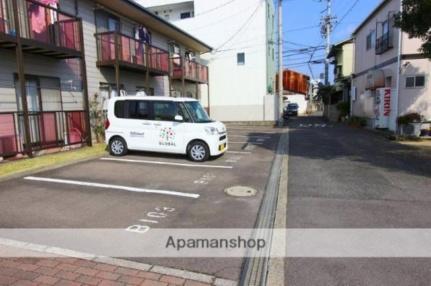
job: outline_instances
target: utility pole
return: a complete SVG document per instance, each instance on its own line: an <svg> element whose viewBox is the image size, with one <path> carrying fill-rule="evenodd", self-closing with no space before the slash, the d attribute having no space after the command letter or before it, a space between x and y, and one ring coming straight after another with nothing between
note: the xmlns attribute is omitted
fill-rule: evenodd
<svg viewBox="0 0 431 286"><path fill-rule="evenodd" d="M282 0L279 0L278 3L278 52L279 54L278 59L279 63L278 80L278 89L279 95L278 93L279 98L278 105L278 113L279 125L283 125L283 110L284 106L283 101L283 93L284 89L283 82L283 15Z"/></svg>
<svg viewBox="0 0 431 286"><path fill-rule="evenodd" d="M329 85L329 59L327 58L330 52L331 46L331 34L333 26L333 20L335 19L332 15L332 0L323 0L327 2L326 12L326 16L324 17L323 18L321 26L321 31L322 35L326 40L326 50L325 69L325 85Z"/></svg>

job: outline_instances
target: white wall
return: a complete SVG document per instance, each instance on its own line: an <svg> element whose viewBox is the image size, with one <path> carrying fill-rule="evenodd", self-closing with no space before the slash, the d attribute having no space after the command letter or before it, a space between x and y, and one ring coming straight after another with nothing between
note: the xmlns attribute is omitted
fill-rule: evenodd
<svg viewBox="0 0 431 286"><path fill-rule="evenodd" d="M288 103L297 103L299 107L298 110L298 114L302 115L306 114L308 103L309 102L305 99L305 95L301 94L291 94L287 95L287 100L284 101L286 107Z"/></svg>
<svg viewBox="0 0 431 286"><path fill-rule="evenodd" d="M194 7L195 17L173 22L178 26L214 48L213 53L200 56L209 61L211 116L216 119L226 121L246 121L275 120L275 112L268 112L275 109L275 101L267 95L268 84L272 84L275 69L273 61L268 65L268 58L272 59L271 50L273 46L268 40L269 36L267 30L267 19L268 13L273 23L273 6L271 0L236 0L222 7L220 1L194 0ZM165 0L139 0L138 2L147 7L166 4L179 1ZM237 53L245 52L245 65L237 65Z"/></svg>

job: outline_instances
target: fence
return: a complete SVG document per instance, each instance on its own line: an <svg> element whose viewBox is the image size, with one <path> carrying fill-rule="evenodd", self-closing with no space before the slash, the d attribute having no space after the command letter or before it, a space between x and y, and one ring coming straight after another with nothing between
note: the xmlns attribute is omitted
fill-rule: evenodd
<svg viewBox="0 0 431 286"><path fill-rule="evenodd" d="M72 49L76 51L80 51L80 38L81 30L78 18L60 11L52 6L47 5L35 0L0 0L0 32L14 37L16 33L12 1L15 1L18 8L17 14L22 38L28 39L62 48Z"/></svg>
<svg viewBox="0 0 431 286"><path fill-rule="evenodd" d="M103 33L96 34L98 53L98 60L100 64L113 64L117 59L117 55L120 63L132 64L142 66L158 72L167 73L169 72L169 56L168 52L156 47L148 45L144 42L123 34L116 32L107 32Z"/></svg>
<svg viewBox="0 0 431 286"><path fill-rule="evenodd" d="M39 150L76 144L85 143L88 135L88 129L85 123L85 111L55 111L53 112L30 112L28 116L28 120L30 132L30 145L31 150ZM24 114L21 112L8 112L6 113L0 113L0 157L6 157L26 152L27 146L25 141L24 122Z"/></svg>
<svg viewBox="0 0 431 286"><path fill-rule="evenodd" d="M204 83L208 83L208 67L193 61L188 60L184 60L184 71L182 65L182 60L180 57L171 58L173 67L172 76L175 79L181 79L184 72L184 78L190 80Z"/></svg>

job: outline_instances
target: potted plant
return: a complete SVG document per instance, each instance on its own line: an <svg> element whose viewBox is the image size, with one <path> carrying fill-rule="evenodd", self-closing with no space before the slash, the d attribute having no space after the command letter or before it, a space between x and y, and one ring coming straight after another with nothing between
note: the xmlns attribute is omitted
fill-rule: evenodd
<svg viewBox="0 0 431 286"><path fill-rule="evenodd" d="M367 126L367 120L365 118L361 117L353 116L348 119L348 125L351 127L358 128L362 128Z"/></svg>

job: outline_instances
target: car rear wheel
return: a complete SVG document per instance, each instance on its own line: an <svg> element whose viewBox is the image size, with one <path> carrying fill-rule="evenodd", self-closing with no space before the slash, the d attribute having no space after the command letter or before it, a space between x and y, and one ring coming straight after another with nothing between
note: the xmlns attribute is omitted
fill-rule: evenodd
<svg viewBox="0 0 431 286"><path fill-rule="evenodd" d="M114 156L123 156L127 154L127 145L124 139L120 137L116 137L112 139L111 140L109 146L110 154Z"/></svg>
<svg viewBox="0 0 431 286"><path fill-rule="evenodd" d="M188 156L190 160L198 162L203 162L209 159L210 153L208 146L203 142L201 141L194 141L189 145L188 152Z"/></svg>

